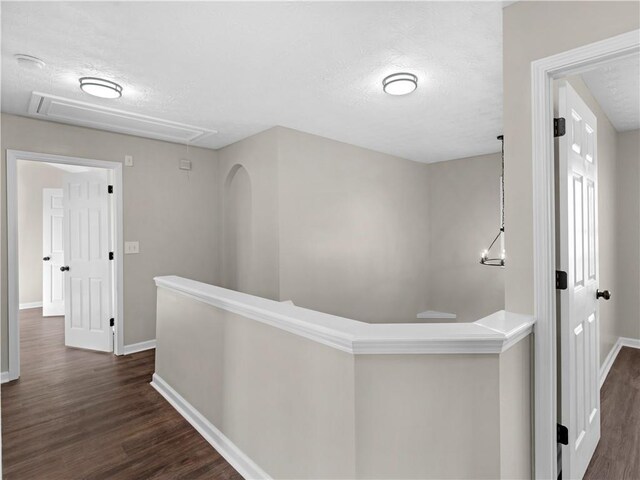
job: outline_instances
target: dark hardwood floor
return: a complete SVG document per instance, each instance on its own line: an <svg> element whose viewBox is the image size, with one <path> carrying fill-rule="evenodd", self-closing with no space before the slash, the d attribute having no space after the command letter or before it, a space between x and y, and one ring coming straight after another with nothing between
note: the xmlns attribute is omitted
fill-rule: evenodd
<svg viewBox="0 0 640 480"><path fill-rule="evenodd" d="M151 350L122 357L64 347L63 317L42 318L40 309L21 311L21 379L2 385L2 437L4 478L17 480L38 479L48 480L101 479L237 479L243 478L149 385L154 368L155 351Z"/></svg>
<svg viewBox="0 0 640 480"><path fill-rule="evenodd" d="M619 353L601 390L601 438L585 475L584 480L640 480L640 349L623 347Z"/></svg>

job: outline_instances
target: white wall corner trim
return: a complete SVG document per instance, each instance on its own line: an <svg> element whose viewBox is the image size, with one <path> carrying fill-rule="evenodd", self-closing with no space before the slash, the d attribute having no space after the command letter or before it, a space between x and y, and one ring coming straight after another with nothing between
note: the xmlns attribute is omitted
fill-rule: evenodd
<svg viewBox="0 0 640 480"><path fill-rule="evenodd" d="M0 383L4 384L5 383L9 382L11 380L9 375L9 371L4 371L0 373Z"/></svg>
<svg viewBox="0 0 640 480"><path fill-rule="evenodd" d="M126 355L135 353L156 348L156 339L141 342L133 344L125 345L124 346L123 354Z"/></svg>
<svg viewBox="0 0 640 480"><path fill-rule="evenodd" d="M150 385L159 392L203 437L210 444L247 480L260 479L270 479L272 478L254 462L217 428L167 383L155 372Z"/></svg>
<svg viewBox="0 0 640 480"><path fill-rule="evenodd" d="M39 302L35 302L21 303L19 305L19 310L23 310L27 309L38 308L43 306L43 302L41 301L37 301Z"/></svg>
<svg viewBox="0 0 640 480"><path fill-rule="evenodd" d="M622 347L627 347L640 349L640 339L636 339L624 337L619 337L618 339L610 351L600 369L600 387L601 389Z"/></svg>
<svg viewBox="0 0 640 480"><path fill-rule="evenodd" d="M568 75L580 73L598 64L640 51L640 30L635 30L623 34L534 61L531 65L532 162L533 166L533 231L535 344L534 349L534 409L535 413L534 428L534 470L536 479L557 478L557 472L556 358L555 221L554 166L553 121L553 79Z"/></svg>

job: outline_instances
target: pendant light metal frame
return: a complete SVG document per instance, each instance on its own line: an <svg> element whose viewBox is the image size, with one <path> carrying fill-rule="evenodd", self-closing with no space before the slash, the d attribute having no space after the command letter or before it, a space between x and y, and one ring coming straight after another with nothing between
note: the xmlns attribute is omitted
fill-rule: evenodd
<svg viewBox="0 0 640 480"><path fill-rule="evenodd" d="M482 253L480 260L480 264L487 266L501 267L505 267L505 256L503 251L500 258L490 258L489 253L494 245L500 237L504 235L505 229L504 197L504 139L503 135L500 135L496 138L502 142L501 155L501 175L500 179L501 195L501 223L499 231L487 249Z"/></svg>

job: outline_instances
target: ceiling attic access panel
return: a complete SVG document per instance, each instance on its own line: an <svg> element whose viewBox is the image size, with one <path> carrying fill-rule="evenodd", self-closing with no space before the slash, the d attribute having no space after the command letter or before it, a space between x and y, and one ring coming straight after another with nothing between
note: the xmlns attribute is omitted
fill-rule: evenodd
<svg viewBox="0 0 640 480"><path fill-rule="evenodd" d="M28 111L31 116L46 120L79 126L92 128L176 143L187 143L197 145L200 140L217 133L217 131L143 115L93 104L33 91Z"/></svg>

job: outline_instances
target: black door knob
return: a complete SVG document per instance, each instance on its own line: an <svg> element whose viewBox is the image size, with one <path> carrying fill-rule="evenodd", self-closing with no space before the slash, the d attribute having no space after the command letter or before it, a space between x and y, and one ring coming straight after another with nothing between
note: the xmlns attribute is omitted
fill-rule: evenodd
<svg viewBox="0 0 640 480"><path fill-rule="evenodd" d="M48 256L44 257L43 256L43 261L49 261L50 259L50 257Z"/></svg>
<svg viewBox="0 0 640 480"><path fill-rule="evenodd" d="M60 271L64 272L65 271L69 271L69 266L62 266L61 268L60 266Z"/></svg>
<svg viewBox="0 0 640 480"><path fill-rule="evenodd" d="M597 299L604 298L605 300L609 300L611 297L611 295L609 291L607 290L602 291L598 290L596 292L596 297Z"/></svg>

